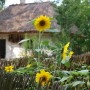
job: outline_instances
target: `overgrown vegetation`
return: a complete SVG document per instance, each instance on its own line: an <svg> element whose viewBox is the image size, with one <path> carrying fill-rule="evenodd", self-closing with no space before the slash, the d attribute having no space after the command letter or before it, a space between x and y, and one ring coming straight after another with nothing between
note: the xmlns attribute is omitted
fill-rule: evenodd
<svg viewBox="0 0 90 90"><path fill-rule="evenodd" d="M41 15L40 17L36 18L32 21L31 21L36 28L36 29L38 32L38 37L37 46L32 49L32 55L31 53L31 55L27 57L27 51L31 49L30 45L28 45L32 42L25 42L31 39L26 36L24 41L24 46L26 50L26 57L24 61L28 60L27 64L26 62L25 65L26 66L17 67L16 68L14 64L8 64L1 68L0 75L0 85L1 90L90 90L90 65L86 63L79 62L79 59L72 59L72 55L82 53L88 51L90 48L89 46L88 48L89 42L88 43L87 38L89 41L89 25L90 27L89 18L89 12L85 13L84 12L88 11L87 9L89 8L87 0L77 0L78 1L72 0L63 0L63 2L61 6L56 7L58 13L56 17L60 26L61 26L61 30L62 30L58 36L57 34L55 35L54 33L53 38L54 44L50 44L50 43L48 40L44 41L42 39L42 34L45 30L50 29L51 24L52 20L50 17ZM79 29L77 32L73 33L70 30L71 26L72 26L74 25ZM82 43L82 42L85 38L85 43ZM84 32L88 31L87 32L87 33ZM74 53L73 51L74 49Z"/></svg>
<svg viewBox="0 0 90 90"><path fill-rule="evenodd" d="M57 13L56 18L58 22L58 23L61 27L61 30L64 29L66 33L66 35L67 33L70 38L71 36L71 40L74 52L76 53L74 54L79 54L85 52L90 51L90 42L89 44L90 40L90 1L88 0L63 0L63 1L61 5L56 7L56 11ZM71 29L72 26L72 31ZM74 26L76 27L73 27Z"/></svg>
<svg viewBox="0 0 90 90"><path fill-rule="evenodd" d="M2 9L5 3L5 0L0 0L0 11Z"/></svg>

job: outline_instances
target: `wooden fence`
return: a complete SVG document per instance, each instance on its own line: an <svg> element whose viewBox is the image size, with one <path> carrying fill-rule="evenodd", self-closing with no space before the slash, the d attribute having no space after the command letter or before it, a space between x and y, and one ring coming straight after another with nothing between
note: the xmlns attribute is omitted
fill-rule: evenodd
<svg viewBox="0 0 90 90"><path fill-rule="evenodd" d="M25 74L21 75L23 74L8 73L3 72L4 67L8 65L14 65L16 69L17 68L22 67L27 65L28 61L28 60L29 59L25 58L16 59L18 58L14 59L12 61L12 59L8 61L4 59L2 59L4 60L0 59L0 90L37 90L35 84L36 86L35 81L35 76L30 76L30 74ZM73 57L73 60L71 60L71 63L74 62L77 64L77 62L81 64L81 63L84 64L89 64L90 66L90 53L85 53L87 54L78 55ZM49 89L46 90L64 90L64 89L60 87L60 83L56 83ZM70 67L74 68L74 66L75 65L71 64L72 66ZM67 89L70 90L75 90L73 89Z"/></svg>
<svg viewBox="0 0 90 90"><path fill-rule="evenodd" d="M4 59L0 59L0 69L4 69L4 67L10 65L14 65L15 68L22 67L26 66L28 62L28 58L16 58L14 59L10 59L8 60Z"/></svg>
<svg viewBox="0 0 90 90"><path fill-rule="evenodd" d="M3 71L5 67L6 66L10 65L14 65L15 70L17 68L26 66L28 62L28 58L18 58L20 59L15 58L15 59L6 60L4 59L0 59L0 90L34 90L32 86L32 85L36 85L32 83L35 83L32 81L36 80L33 78L36 78L29 75L31 74L22 74L24 75L20 74L10 73L6 73Z"/></svg>
<svg viewBox="0 0 90 90"><path fill-rule="evenodd" d="M7 73L7 74L0 72L0 90L34 90L32 86L33 85L35 85L33 81L34 78L29 75L30 74L23 75L13 74Z"/></svg>

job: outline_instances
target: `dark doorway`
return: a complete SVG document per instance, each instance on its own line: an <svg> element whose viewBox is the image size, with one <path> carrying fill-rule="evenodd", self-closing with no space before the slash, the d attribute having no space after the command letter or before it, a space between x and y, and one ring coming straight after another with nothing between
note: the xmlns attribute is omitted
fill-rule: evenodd
<svg viewBox="0 0 90 90"><path fill-rule="evenodd" d="M4 39L0 39L0 58L5 58L6 50L6 40Z"/></svg>

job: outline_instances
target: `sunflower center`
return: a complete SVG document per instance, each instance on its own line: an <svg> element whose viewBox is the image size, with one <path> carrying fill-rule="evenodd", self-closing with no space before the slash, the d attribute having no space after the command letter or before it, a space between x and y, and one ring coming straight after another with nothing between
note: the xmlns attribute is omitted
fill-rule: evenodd
<svg viewBox="0 0 90 90"><path fill-rule="evenodd" d="M45 21L43 20L40 21L40 26L44 26L45 25Z"/></svg>
<svg viewBox="0 0 90 90"><path fill-rule="evenodd" d="M45 82L46 81L46 77L44 75L41 80L41 81Z"/></svg>

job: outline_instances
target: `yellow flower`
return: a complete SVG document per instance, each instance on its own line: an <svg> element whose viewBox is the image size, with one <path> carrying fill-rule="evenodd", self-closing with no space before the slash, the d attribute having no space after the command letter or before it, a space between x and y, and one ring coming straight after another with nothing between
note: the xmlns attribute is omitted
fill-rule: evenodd
<svg viewBox="0 0 90 90"><path fill-rule="evenodd" d="M27 68L31 67L31 64L29 64L26 66Z"/></svg>
<svg viewBox="0 0 90 90"><path fill-rule="evenodd" d="M38 30L40 32L41 32L45 30L50 28L51 24L50 18L46 16L41 15L41 16L35 19L34 25L37 31Z"/></svg>
<svg viewBox="0 0 90 90"><path fill-rule="evenodd" d="M14 69L14 66L6 66L5 69L6 72L10 72L14 71L13 67Z"/></svg>
<svg viewBox="0 0 90 90"><path fill-rule="evenodd" d="M64 47L63 53L67 53L68 52L68 48L70 43L69 41Z"/></svg>
<svg viewBox="0 0 90 90"><path fill-rule="evenodd" d="M70 51L68 56L71 58L74 53L73 51Z"/></svg>
<svg viewBox="0 0 90 90"><path fill-rule="evenodd" d="M41 70L39 74L38 72L36 75L36 82L42 85L43 86L47 85L51 82L48 81L50 80L52 76L49 72L45 72L45 70Z"/></svg>
<svg viewBox="0 0 90 90"><path fill-rule="evenodd" d="M65 60L67 55L68 54L64 53L62 55L62 59Z"/></svg>
<svg viewBox="0 0 90 90"><path fill-rule="evenodd" d="M64 47L62 55L62 59L65 60L67 55L68 49L70 42L68 42Z"/></svg>

